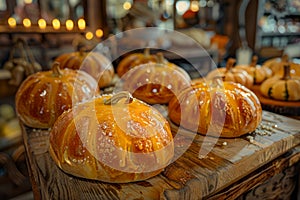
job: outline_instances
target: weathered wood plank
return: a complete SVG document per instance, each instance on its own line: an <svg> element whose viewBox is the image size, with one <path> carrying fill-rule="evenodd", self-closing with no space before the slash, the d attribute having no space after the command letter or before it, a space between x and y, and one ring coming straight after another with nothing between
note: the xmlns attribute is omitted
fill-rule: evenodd
<svg viewBox="0 0 300 200"><path fill-rule="evenodd" d="M175 137L176 157L175 161L168 166L161 174L145 181L125 184L111 184L79 178L66 174L55 165L48 152L49 142L49 130L35 130L23 127L24 142L30 168L32 184L33 184L36 199L197 199L214 194L235 183L239 180L253 172L260 167L273 160L294 147L300 144L300 124L298 120L290 119L279 115L275 115L268 112L263 112L263 123L274 126L271 132L263 129L259 131L240 138L230 139L206 137L192 133L186 130L181 130L177 132L178 127L172 125L172 132L179 137ZM190 141L191 145L186 148ZM248 141L251 135L252 140Z"/></svg>
<svg viewBox="0 0 300 200"><path fill-rule="evenodd" d="M274 159L285 152L288 149L292 148L296 143L300 143L297 127L299 127L298 121L291 120L288 118L284 118L280 116L279 120L272 115L266 112L266 120L263 124L268 124L272 122L270 126L276 122L277 127L283 127L283 129L275 128L270 134L265 132L267 131L262 129L262 131L267 134L258 135L262 133L254 133L248 136L253 137L253 141L249 142L246 136L240 138L230 139L219 138L217 142L215 138L203 137L195 137L195 142L211 150L210 154L206 155L203 159L206 162L194 163L201 166L201 170L194 173L206 174L206 176L217 173L218 181L213 184L216 189L219 189L228 185L228 180L236 181L248 173L252 172L251 169L255 169L267 162ZM231 162L224 165L216 160L214 162L210 162L219 157ZM211 167L217 164L221 170L217 169L203 172L203 170L208 168L207 166ZM188 151L188 152L194 148L192 144ZM222 144L226 141L227 146L222 146ZM182 163L188 163L186 160ZM287 132L283 132L284 128ZM193 154L195 158L197 155Z"/></svg>
<svg viewBox="0 0 300 200"><path fill-rule="evenodd" d="M298 146L289 152L287 155L283 155L278 159L271 162L260 168L260 170L254 173L254 172L250 174L243 178L243 180L238 184L236 184L222 191L215 195L213 194L204 199L211 199L209 200L217 199L215 200L222 199L235 199L244 193L243 192L243 191L252 189L260 185L275 175L282 172L285 169L294 165L300 161L300 146ZM276 199L279 197L272 198L268 195L268 199ZM262 198L261 195L260 198ZM280 194L275 194L278 195Z"/></svg>
<svg viewBox="0 0 300 200"><path fill-rule="evenodd" d="M38 179L39 175L38 171L38 167L34 161L35 160L33 154L33 153L29 145L28 134L29 132L24 125L23 126L21 122L20 123L22 131L23 141L24 139L24 146L26 153L26 163L28 167L28 171L32 186L32 189L34 196L35 199L41 199L41 194L39 184L40 184Z"/></svg>

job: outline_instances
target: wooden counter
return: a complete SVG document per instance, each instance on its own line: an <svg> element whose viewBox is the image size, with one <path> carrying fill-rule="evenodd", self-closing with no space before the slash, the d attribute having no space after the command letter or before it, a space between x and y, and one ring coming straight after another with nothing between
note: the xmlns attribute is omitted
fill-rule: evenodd
<svg viewBox="0 0 300 200"><path fill-rule="evenodd" d="M125 184L109 184L98 181L87 180L68 175L62 171L55 165L48 152L48 147L49 131L32 129L22 126L27 158L35 199L127 199L181 199L234 199L247 192L257 186L262 184L271 177L279 173L285 169L294 165L300 161L300 121L264 111L262 124L255 132L240 138L232 139L218 139L218 141L214 138L195 135L185 130L181 130L182 137L175 139L175 147L180 149L187 140L195 136L192 143L182 156L171 164L160 174L145 181ZM172 130L174 133L178 130L176 126L172 125Z"/></svg>

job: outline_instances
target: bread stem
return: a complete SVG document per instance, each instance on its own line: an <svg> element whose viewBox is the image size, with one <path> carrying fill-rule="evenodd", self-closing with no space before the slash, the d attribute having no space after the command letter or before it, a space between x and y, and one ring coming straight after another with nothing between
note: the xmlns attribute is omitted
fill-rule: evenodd
<svg viewBox="0 0 300 200"><path fill-rule="evenodd" d="M58 77L62 75L62 73L60 69L60 63L59 62L55 62L52 64L52 68L53 76Z"/></svg>
<svg viewBox="0 0 300 200"><path fill-rule="evenodd" d="M145 57L149 57L150 55L150 49L149 48L145 48L144 51L144 55Z"/></svg>
<svg viewBox="0 0 300 200"><path fill-rule="evenodd" d="M252 60L250 66L252 67L256 67L258 58L255 54L252 58Z"/></svg>
<svg viewBox="0 0 300 200"><path fill-rule="evenodd" d="M226 72L230 71L233 67L233 66L236 61L237 60L233 58L229 58L226 64Z"/></svg>
<svg viewBox="0 0 300 200"><path fill-rule="evenodd" d="M290 71L290 67L288 63L286 63L288 62L284 63L284 73L282 79L283 80L287 80L291 79Z"/></svg>
<svg viewBox="0 0 300 200"><path fill-rule="evenodd" d="M121 91L123 92L120 92L116 94L115 94L110 98L105 101L104 102L105 105L112 105L117 104L120 100L125 98L126 99L125 104L128 104L132 102L133 101L133 97L132 96L129 92L125 91Z"/></svg>

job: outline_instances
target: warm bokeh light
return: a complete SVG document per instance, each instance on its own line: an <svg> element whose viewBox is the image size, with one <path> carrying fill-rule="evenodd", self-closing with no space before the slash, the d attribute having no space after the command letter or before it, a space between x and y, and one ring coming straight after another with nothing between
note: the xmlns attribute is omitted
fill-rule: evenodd
<svg viewBox="0 0 300 200"><path fill-rule="evenodd" d="M179 15L181 15L186 11L189 9L190 2L184 1L178 1L176 4L176 9Z"/></svg>
<svg viewBox="0 0 300 200"><path fill-rule="evenodd" d="M123 4L123 8L126 10L129 10L132 6L130 2L126 2Z"/></svg>
<svg viewBox="0 0 300 200"><path fill-rule="evenodd" d="M26 18L25 19L24 17L23 22L24 27L29 28L31 27L31 23L30 19Z"/></svg>
<svg viewBox="0 0 300 200"><path fill-rule="evenodd" d="M73 21L69 19L69 20L66 21L66 29L70 31L71 30L74 28L74 22Z"/></svg>
<svg viewBox="0 0 300 200"><path fill-rule="evenodd" d="M24 0L24 3L27 4L31 4L32 2L32 0Z"/></svg>
<svg viewBox="0 0 300 200"><path fill-rule="evenodd" d="M16 23L17 25L16 20L16 19L12 17L8 18L8 25L12 28L16 27Z"/></svg>
<svg viewBox="0 0 300 200"><path fill-rule="evenodd" d="M89 40L93 39L93 33L91 32L87 32L85 35L86 39Z"/></svg>
<svg viewBox="0 0 300 200"><path fill-rule="evenodd" d="M193 1L192 0L190 8L192 10L190 11L197 12L199 11L199 5L198 1Z"/></svg>
<svg viewBox="0 0 300 200"><path fill-rule="evenodd" d="M84 19L79 19L78 22L78 27L80 30L84 30L86 27L86 23Z"/></svg>
<svg viewBox="0 0 300 200"><path fill-rule="evenodd" d="M38 21L38 25L40 29L45 29L47 25L46 21L43 19L39 19Z"/></svg>
<svg viewBox="0 0 300 200"><path fill-rule="evenodd" d="M53 19L52 21L52 25L55 30L61 29L60 28L60 21L57 19Z"/></svg>
<svg viewBox="0 0 300 200"><path fill-rule="evenodd" d="M98 38L101 38L103 35L103 30L101 29L97 29L95 33Z"/></svg>

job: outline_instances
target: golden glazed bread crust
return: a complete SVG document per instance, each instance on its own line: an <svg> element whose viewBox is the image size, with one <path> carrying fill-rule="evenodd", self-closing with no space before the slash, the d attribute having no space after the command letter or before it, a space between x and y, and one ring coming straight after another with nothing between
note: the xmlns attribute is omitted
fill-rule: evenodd
<svg viewBox="0 0 300 200"><path fill-rule="evenodd" d="M261 84L263 81L272 76L272 71L270 69L260 66L262 65L257 65L253 67L254 66L244 65L239 65L234 68L245 70L249 75L253 77L253 83L256 84Z"/></svg>
<svg viewBox="0 0 300 200"><path fill-rule="evenodd" d="M262 109L259 101L255 94L245 87L240 84L229 82L223 82L223 89L218 87L212 86L212 82L208 81L207 83L203 82L200 82L185 90L176 98L174 97L169 103L169 107L168 107L170 119L175 123L183 127L200 133L206 135L225 137L231 138L240 136L247 133L254 131L261 121L262 117Z"/></svg>
<svg viewBox="0 0 300 200"><path fill-rule="evenodd" d="M121 77L131 69L136 66L150 62L157 62L157 57L154 55L147 54L143 53L132 53L120 61L120 62L117 67L117 73L119 77Z"/></svg>
<svg viewBox="0 0 300 200"><path fill-rule="evenodd" d="M76 103L90 99L99 94L99 91L97 83L92 77L85 72L67 69L65 70L59 70L62 74L58 76L54 76L52 71L47 71L39 72L28 77L19 88L16 94L16 111L21 121L27 126L35 128L50 128L61 113L66 110L71 108Z"/></svg>
<svg viewBox="0 0 300 200"><path fill-rule="evenodd" d="M263 63L263 67L269 69L273 72L273 75L277 75L282 76L284 73L284 67L285 63L288 63L290 66L291 72L290 70L292 77L293 75L298 76L300 76L300 64L295 62L289 61L289 58L285 55L284 54L282 58L272 58L268 60Z"/></svg>
<svg viewBox="0 0 300 200"><path fill-rule="evenodd" d="M251 88L253 85L253 77L252 77L244 70L238 68L234 68L229 71L228 72L226 68L218 68L208 73L206 77L207 80L211 80L219 76L224 76L224 81L231 81L237 83L239 83L247 87L247 88Z"/></svg>
<svg viewBox="0 0 300 200"><path fill-rule="evenodd" d="M128 91L133 94L134 97L144 101L150 104L163 104L168 103L173 96L179 94L179 92L190 85L190 78L188 74L184 70L173 64L151 63L147 63L135 67L128 71L122 78L122 85L116 87L119 89Z"/></svg>
<svg viewBox="0 0 300 200"><path fill-rule="evenodd" d="M110 60L108 58L101 54L96 52L74 52L70 53L65 53L56 58L55 61L60 63L62 69L63 68L75 69L77 70L79 69L86 72L95 78L98 82L99 87L102 88L110 85L114 75L115 74L114 69L112 65Z"/></svg>
<svg viewBox="0 0 300 200"><path fill-rule="evenodd" d="M50 134L50 155L58 166L64 171L69 174L80 177L114 183L116 182L121 183L143 180L156 175L162 171L170 162L174 154L174 147L173 140L169 125L166 119L164 119L158 111L136 99L128 105L121 101L114 105L104 105L104 100L111 96L102 96L92 101L83 103L68 111L63 113L56 122L53 127Z"/></svg>

